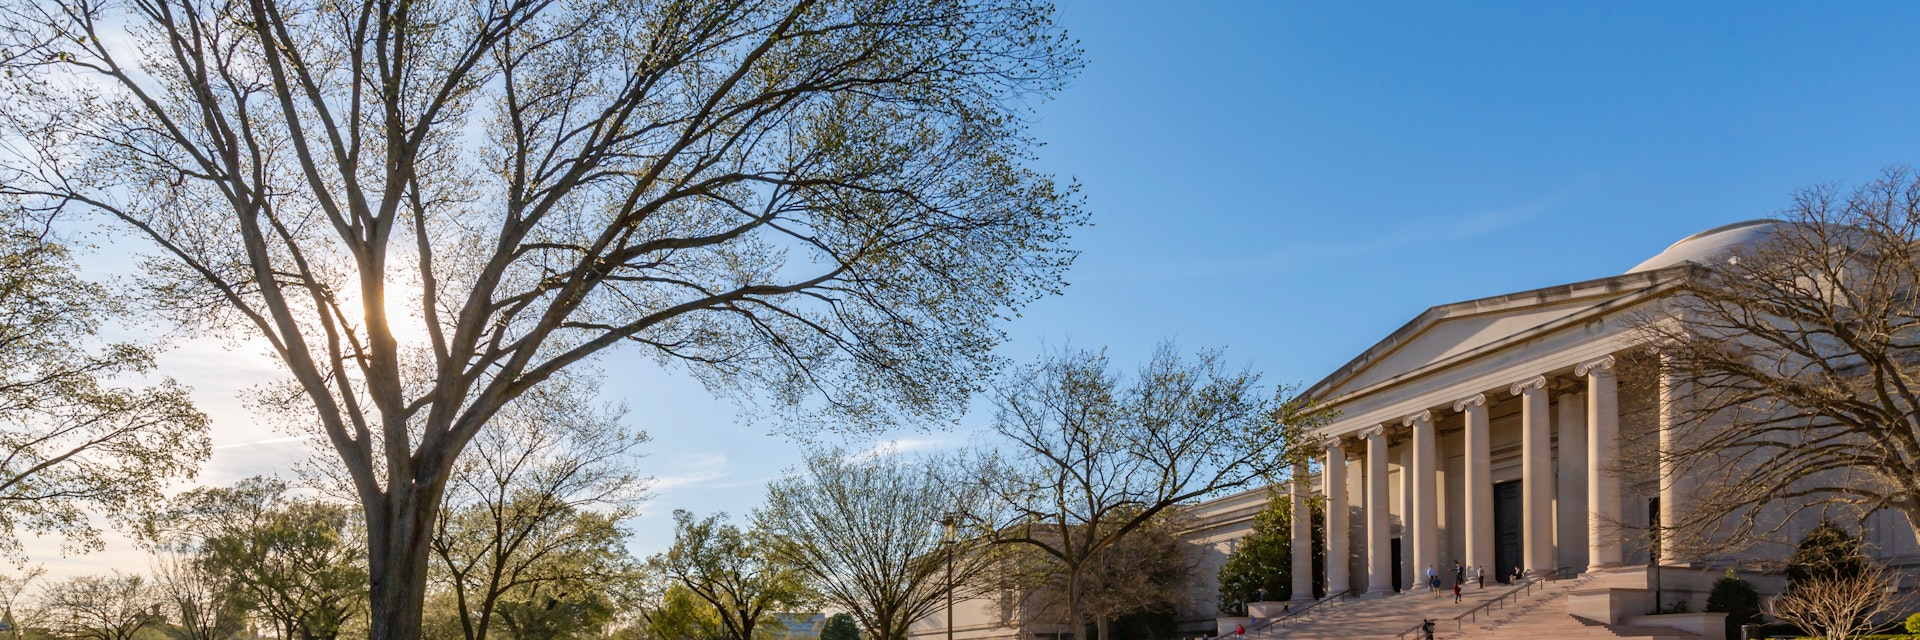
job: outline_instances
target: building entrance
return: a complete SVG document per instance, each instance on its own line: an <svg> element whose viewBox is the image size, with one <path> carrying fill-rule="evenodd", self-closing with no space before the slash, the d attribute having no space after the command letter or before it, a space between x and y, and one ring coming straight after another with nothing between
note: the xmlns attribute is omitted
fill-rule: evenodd
<svg viewBox="0 0 1920 640"><path fill-rule="evenodd" d="M1405 573L1403 567L1402 538L1392 538L1390 541L1392 586L1394 591L1399 592L1404 591L1406 586L1403 582Z"/></svg>
<svg viewBox="0 0 1920 640"><path fill-rule="evenodd" d="M1493 485L1494 566L1489 568L1498 582L1507 583L1514 570L1522 563L1523 525L1523 512L1521 487L1522 481L1512 481Z"/></svg>

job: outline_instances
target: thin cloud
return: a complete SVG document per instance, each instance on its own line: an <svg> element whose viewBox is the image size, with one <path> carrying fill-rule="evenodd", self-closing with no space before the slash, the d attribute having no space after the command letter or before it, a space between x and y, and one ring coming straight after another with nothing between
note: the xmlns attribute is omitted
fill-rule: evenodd
<svg viewBox="0 0 1920 640"><path fill-rule="evenodd" d="M725 477L729 474L727 457L720 454L689 453L676 455L674 467L683 469L675 473L663 474L654 478L651 487L657 495L675 489L697 486Z"/></svg>
<svg viewBox="0 0 1920 640"><path fill-rule="evenodd" d="M1259 254L1221 260L1191 262L1179 267L1168 268L1156 264L1156 271L1144 276L1144 280L1186 280L1230 274L1283 271L1308 263L1321 263L1362 257L1423 246L1438 242L1456 242L1490 235L1514 228L1553 210L1572 197L1590 188L1597 180L1587 179L1531 200L1509 206L1462 215L1434 215L1409 224L1398 225L1382 232L1371 232L1342 241L1338 237L1325 242L1297 243ZM1142 277L1129 277L1130 281L1141 281Z"/></svg>
<svg viewBox="0 0 1920 640"><path fill-rule="evenodd" d="M888 455L904 453L914 451L940 448L949 444L948 439L940 438L898 438L876 443L864 451L851 454L847 457L856 460L869 460Z"/></svg>
<svg viewBox="0 0 1920 640"><path fill-rule="evenodd" d="M313 439L316 435L300 435L267 439L249 442L210 446L211 450L219 450L268 445L283 444L287 443L300 442Z"/></svg>

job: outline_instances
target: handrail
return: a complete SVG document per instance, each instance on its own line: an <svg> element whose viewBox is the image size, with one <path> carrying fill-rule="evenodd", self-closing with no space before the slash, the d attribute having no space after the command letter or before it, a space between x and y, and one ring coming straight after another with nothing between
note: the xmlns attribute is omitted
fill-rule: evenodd
<svg viewBox="0 0 1920 640"><path fill-rule="evenodd" d="M1558 580L1565 576L1572 576L1572 567L1561 567L1535 576L1501 594L1451 618L1456 624L1456 631L1463 630L1465 622L1475 622L1479 612L1495 605L1502 609L1506 600L1524 591L1529 596L1531 589L1543 582ZM1407 635L1419 632L1428 621L1424 619L1412 627L1395 635L1398 640L1405 640Z"/></svg>
<svg viewBox="0 0 1920 640"><path fill-rule="evenodd" d="M1352 594L1353 589L1349 589L1328 595L1304 606L1299 609L1289 611L1283 615L1272 619L1265 623L1248 630L1249 635L1269 628L1283 621L1287 620L1323 603Z"/></svg>

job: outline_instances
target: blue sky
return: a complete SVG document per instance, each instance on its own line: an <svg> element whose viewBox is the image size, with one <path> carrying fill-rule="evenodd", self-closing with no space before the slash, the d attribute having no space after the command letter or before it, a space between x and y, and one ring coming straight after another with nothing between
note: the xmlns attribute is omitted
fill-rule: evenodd
<svg viewBox="0 0 1920 640"><path fill-rule="evenodd" d="M1117 363L1137 363L1159 340L1176 339L1186 348L1225 347L1274 381L1310 384L1429 306L1620 273L1687 234L1781 209L1794 188L1821 182L1870 180L1885 165L1920 161L1920 3L1377 3L1129 2L1063 1L1056 20L1084 45L1088 66L1071 88L1036 108L1041 168L1081 182L1095 225L1073 239L1081 255L1064 296L1034 304L1008 329L1004 355L1025 361L1046 344L1107 346ZM748 512L766 480L797 459L795 445L737 421L732 405L709 399L697 385L623 353L601 363L611 375L606 391L631 406L635 424L655 434L648 463L662 482L646 516L636 522L635 553L651 554L670 540L669 510ZM283 467L302 447L252 425L233 394L261 374L226 370L215 346L198 343L165 360L216 419L216 457L205 479L217 483ZM965 430L900 434L905 448L949 446L969 438ZM112 552L70 562L94 566L114 562Z"/></svg>

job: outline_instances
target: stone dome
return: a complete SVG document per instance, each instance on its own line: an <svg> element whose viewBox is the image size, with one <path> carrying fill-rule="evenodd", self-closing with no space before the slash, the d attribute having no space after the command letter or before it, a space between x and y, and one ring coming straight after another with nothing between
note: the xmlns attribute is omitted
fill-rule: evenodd
<svg viewBox="0 0 1920 640"><path fill-rule="evenodd" d="M1658 270L1688 262L1704 265L1711 264L1738 247L1757 245L1767 240L1785 222L1771 219L1761 219L1740 222L1717 227L1691 235L1673 244L1660 253L1640 263L1626 273L1634 273Z"/></svg>

